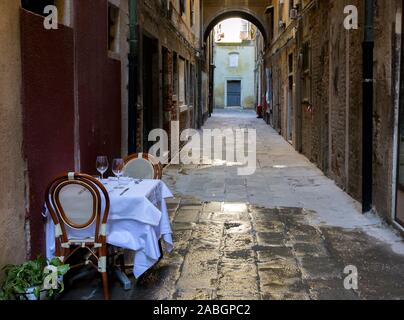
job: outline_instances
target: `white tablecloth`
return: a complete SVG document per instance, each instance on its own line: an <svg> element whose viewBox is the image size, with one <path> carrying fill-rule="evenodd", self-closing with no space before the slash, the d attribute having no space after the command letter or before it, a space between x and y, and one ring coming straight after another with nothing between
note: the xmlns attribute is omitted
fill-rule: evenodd
<svg viewBox="0 0 404 320"><path fill-rule="evenodd" d="M123 189L114 189L117 185L117 181L108 181L105 185L109 193L111 205L107 226L107 243L111 245L130 250L135 251L134 268L134 273L135 277L139 277L157 263L161 256L158 240L161 239L165 240L167 252L171 252L173 248L172 232L165 199L174 197L163 181L156 180L144 180L138 184L131 180L122 182ZM48 260L55 256L55 230L53 222L48 213L48 218L46 226L46 247ZM68 231L69 237L89 237L94 236L94 229L92 228L86 230L78 231L70 229ZM121 194L127 188L131 189L121 196Z"/></svg>

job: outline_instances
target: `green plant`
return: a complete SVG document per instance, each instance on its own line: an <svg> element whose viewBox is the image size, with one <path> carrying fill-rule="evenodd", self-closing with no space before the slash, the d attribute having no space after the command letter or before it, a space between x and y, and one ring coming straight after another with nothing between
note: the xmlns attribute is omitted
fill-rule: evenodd
<svg viewBox="0 0 404 320"><path fill-rule="evenodd" d="M0 290L0 300L5 300L16 299L27 294L27 290L33 288L33 293L38 300L40 298L41 292L46 291L47 297L52 298L55 294L60 293L64 290L63 280L62 282L61 279L70 269L69 265L64 265L57 257L48 262L45 258L39 257L37 259L26 262L20 265L9 265L4 268L5 274L5 280ZM44 281L53 271L49 270L50 266L57 274L58 279L57 282L57 288L44 290Z"/></svg>

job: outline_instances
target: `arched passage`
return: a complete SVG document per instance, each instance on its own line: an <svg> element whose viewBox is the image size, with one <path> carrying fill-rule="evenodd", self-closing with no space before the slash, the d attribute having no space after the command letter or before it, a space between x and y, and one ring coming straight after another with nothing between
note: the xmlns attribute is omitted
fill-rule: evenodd
<svg viewBox="0 0 404 320"><path fill-rule="evenodd" d="M224 20L231 18L241 18L250 22L254 24L258 28L262 35L264 39L264 43L267 44L268 36L268 32L263 21L257 15L250 11L246 9L242 9L232 10L225 9L216 13L214 17L209 20L204 27L204 41L208 38L211 32L217 24Z"/></svg>

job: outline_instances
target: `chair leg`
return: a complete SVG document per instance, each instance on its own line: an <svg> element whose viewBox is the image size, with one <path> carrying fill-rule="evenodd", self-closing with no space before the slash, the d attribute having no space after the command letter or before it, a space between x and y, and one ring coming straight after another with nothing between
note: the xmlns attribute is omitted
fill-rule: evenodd
<svg viewBox="0 0 404 320"><path fill-rule="evenodd" d="M126 267L125 264L125 255L123 249L120 253L119 251L119 259L118 257L119 261L120 267L123 272L125 272Z"/></svg>
<svg viewBox="0 0 404 320"><path fill-rule="evenodd" d="M164 257L164 251L162 245L162 240L160 239L158 243L159 245L159 247L161 254L159 261L161 261Z"/></svg>
<svg viewBox="0 0 404 320"><path fill-rule="evenodd" d="M100 274L102 275L103 289L104 299L106 300L110 300L109 286L108 281L108 277L107 272L104 272Z"/></svg>

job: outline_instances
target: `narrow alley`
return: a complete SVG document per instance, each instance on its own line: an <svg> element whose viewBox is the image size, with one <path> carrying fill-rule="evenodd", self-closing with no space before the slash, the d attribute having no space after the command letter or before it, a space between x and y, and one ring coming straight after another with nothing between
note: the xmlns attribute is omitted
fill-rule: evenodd
<svg viewBox="0 0 404 320"><path fill-rule="evenodd" d="M374 215L361 215L359 204L340 189L303 156L298 153L272 129L256 118L254 112L237 110L217 110L204 128L256 128L258 138L258 167L255 174L245 178L237 176L237 166L222 163L212 166L197 166L191 165L169 166L165 171L165 181L175 193L176 198L168 203L170 216L173 222L175 249L173 254L167 256L148 274L136 283L133 290L124 293L118 283L113 291L113 299L158 300L291 300L309 300L404 299L404 243L398 234ZM77 288L66 295L65 299L96 299L103 296L96 281L93 287ZM358 290L348 290L344 287L345 267L356 266L359 278Z"/></svg>
<svg viewBox="0 0 404 320"><path fill-rule="evenodd" d="M82 0L0 0L0 151L4 158L0 162L0 301L25 300L97 300L152 301L217 300L403 300L404 296L404 32L403 16L404 0Z"/></svg>

